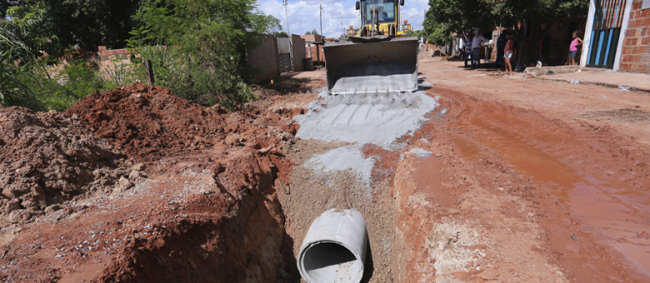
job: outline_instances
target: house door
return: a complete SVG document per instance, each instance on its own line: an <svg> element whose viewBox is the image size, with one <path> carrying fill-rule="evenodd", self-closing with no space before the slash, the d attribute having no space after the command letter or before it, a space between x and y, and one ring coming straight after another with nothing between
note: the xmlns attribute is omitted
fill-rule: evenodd
<svg viewBox="0 0 650 283"><path fill-rule="evenodd" d="M289 37L278 37L277 40L278 46L278 50L280 61L280 72L288 72L292 71L292 64L291 43Z"/></svg>
<svg viewBox="0 0 650 283"><path fill-rule="evenodd" d="M625 8L627 0L595 0L596 8L594 19L588 56L587 65L591 67L608 68L613 68L615 58L620 37L621 27Z"/></svg>

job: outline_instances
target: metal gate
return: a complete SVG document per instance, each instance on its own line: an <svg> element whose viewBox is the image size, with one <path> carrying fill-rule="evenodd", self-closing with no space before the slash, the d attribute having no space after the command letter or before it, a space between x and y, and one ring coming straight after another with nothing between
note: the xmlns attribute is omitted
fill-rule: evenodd
<svg viewBox="0 0 650 283"><path fill-rule="evenodd" d="M609 68L613 68L615 58L620 37L621 27L627 0L595 0L596 8L594 19L588 56L587 65L591 67Z"/></svg>
<svg viewBox="0 0 650 283"><path fill-rule="evenodd" d="M292 64L291 45L289 37L278 37L277 40L278 46L278 50L280 61L280 72L288 72L292 71Z"/></svg>

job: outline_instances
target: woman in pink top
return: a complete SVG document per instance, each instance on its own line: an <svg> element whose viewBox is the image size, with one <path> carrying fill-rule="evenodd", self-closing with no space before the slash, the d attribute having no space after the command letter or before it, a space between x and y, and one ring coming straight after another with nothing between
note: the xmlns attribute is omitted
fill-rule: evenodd
<svg viewBox="0 0 650 283"><path fill-rule="evenodd" d="M583 42L578 35L578 31L574 31L572 35L573 39L570 45L569 50L569 57L567 61L567 65L573 65L575 64L575 60L578 50L578 46L582 45Z"/></svg>

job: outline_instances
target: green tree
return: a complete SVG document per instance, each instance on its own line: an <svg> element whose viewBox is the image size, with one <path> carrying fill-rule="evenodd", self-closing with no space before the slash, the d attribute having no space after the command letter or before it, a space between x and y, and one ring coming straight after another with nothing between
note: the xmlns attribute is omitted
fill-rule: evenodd
<svg viewBox="0 0 650 283"><path fill-rule="evenodd" d="M315 29L313 29L311 33L311 34L315 35L319 35L318 31Z"/></svg>
<svg viewBox="0 0 650 283"><path fill-rule="evenodd" d="M257 11L254 0L145 0L137 16L140 25L132 31L132 37L129 41L129 46L136 49L145 58L152 60L157 84L172 89L176 95L203 104L221 103L227 106L254 98L251 90L247 83L251 81L254 70L248 67L246 54L248 49L256 46L259 42L258 34L271 32L276 22L272 18Z"/></svg>
<svg viewBox="0 0 650 283"><path fill-rule="evenodd" d="M309 31L308 31L304 34L306 35L310 35L313 34Z"/></svg>
<svg viewBox="0 0 650 283"><path fill-rule="evenodd" d="M433 12L430 10L428 10L425 15L425 18L423 24L423 28L422 33L429 42L430 43L440 45L446 45L447 40L451 39L451 33L444 29L444 24L440 22L435 21L433 17L429 15Z"/></svg>
<svg viewBox="0 0 650 283"><path fill-rule="evenodd" d="M539 54L539 44L530 44L539 41L543 35L541 28L542 24L548 24L561 17L576 15L586 15L590 1L580 0L511 0L505 1L483 0L429 0L430 8L425 15L425 19L423 24L426 37L432 42L441 43L448 39L447 35L454 31L464 37L474 30L492 30L499 25L512 26L519 22L524 22L531 26L529 35L526 31L516 38L520 51L518 60L522 65L532 60L531 54Z"/></svg>
<svg viewBox="0 0 650 283"><path fill-rule="evenodd" d="M100 45L104 45L110 48L120 48L125 46L125 40L129 38L129 32L132 28L132 18L140 4L140 0L38 0L10 1L4 0L0 6L2 13L10 17L3 23L7 28L15 31L16 36L26 44L28 48L34 52L44 51L54 53L73 47L83 48L93 50Z"/></svg>
<svg viewBox="0 0 650 283"><path fill-rule="evenodd" d="M497 8L501 16L501 22L505 26L513 26L520 22L524 23L524 27L529 26L531 27L521 32L520 36L516 37L516 41L520 50L517 62L517 65L531 63L541 58L539 43L545 32L541 27L551 23L555 20L564 17L570 17L576 15L582 15L586 16L589 8L589 1L579 0L511 0L504 3L497 4Z"/></svg>
<svg viewBox="0 0 650 283"><path fill-rule="evenodd" d="M499 20L497 5L500 5L492 0L429 0L430 9L425 13L425 20L423 24L426 31L433 31L437 29L443 30L445 35L451 32L468 32L475 29L486 30L491 30L498 26Z"/></svg>

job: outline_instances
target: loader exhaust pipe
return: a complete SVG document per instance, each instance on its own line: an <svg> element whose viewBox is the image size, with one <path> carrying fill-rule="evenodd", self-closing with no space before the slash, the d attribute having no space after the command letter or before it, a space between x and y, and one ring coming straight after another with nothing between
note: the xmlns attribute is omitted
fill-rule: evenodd
<svg viewBox="0 0 650 283"><path fill-rule="evenodd" d="M363 277L367 243L367 234L364 217L356 209L344 210L330 209L315 219L309 229L301 247L298 258L298 266L301 276L309 283L329 283L333 282L350 283L359 283Z"/></svg>

